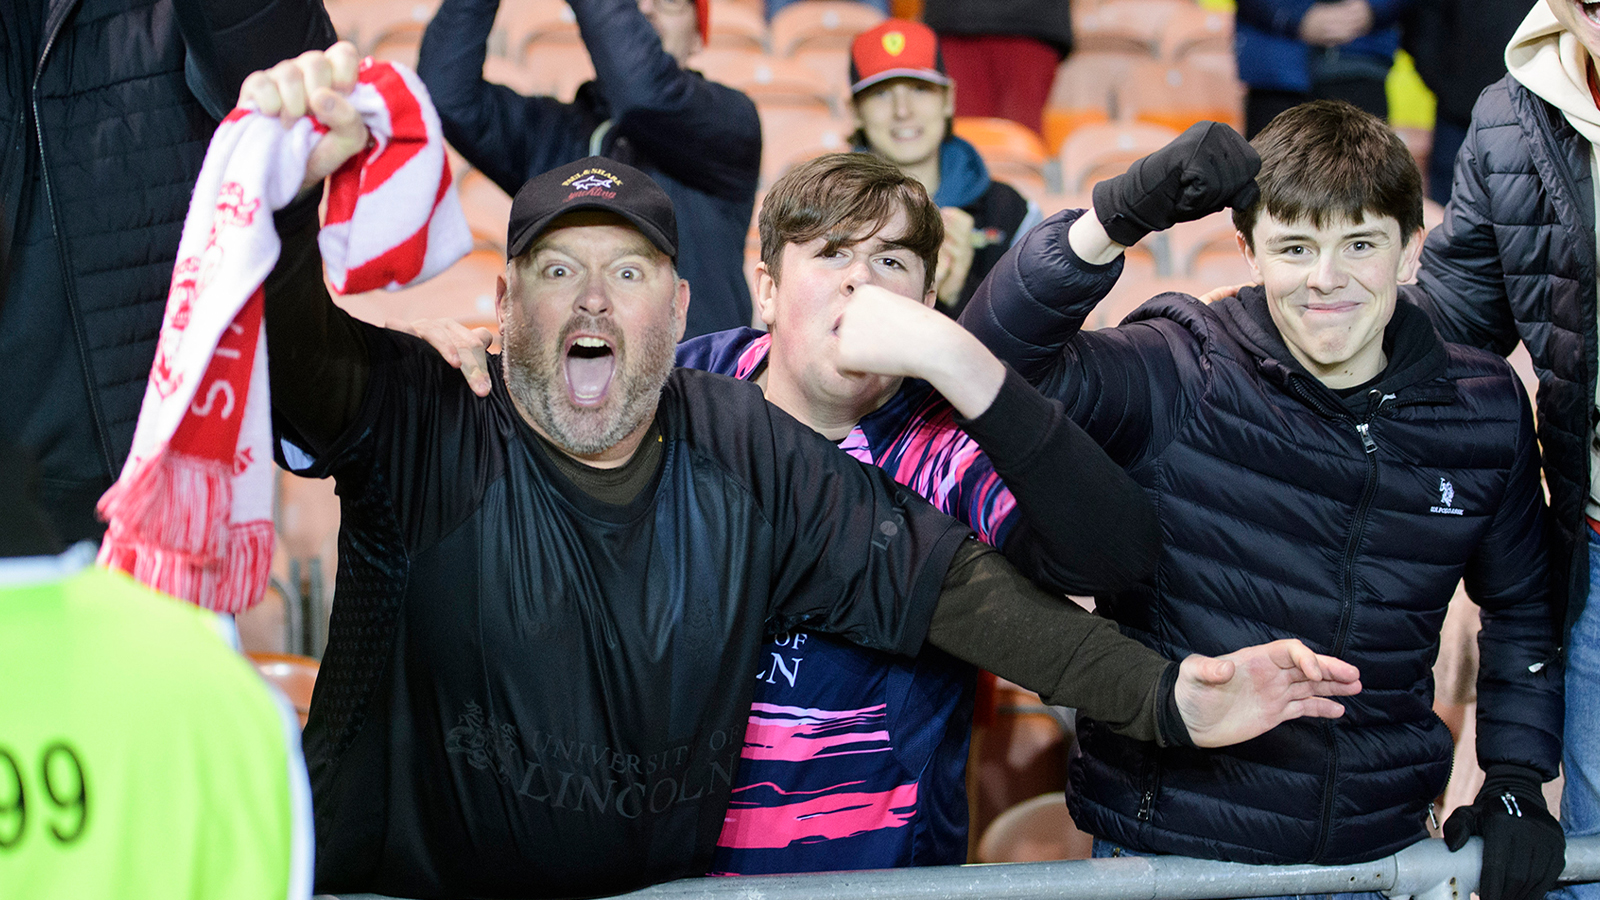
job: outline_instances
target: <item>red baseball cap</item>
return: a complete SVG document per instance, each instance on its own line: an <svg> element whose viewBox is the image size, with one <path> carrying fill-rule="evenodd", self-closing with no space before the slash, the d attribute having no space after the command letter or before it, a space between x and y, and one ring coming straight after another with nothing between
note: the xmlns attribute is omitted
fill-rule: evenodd
<svg viewBox="0 0 1600 900"><path fill-rule="evenodd" d="M696 10L698 29L703 45L709 45L710 15L711 0L693 0Z"/></svg>
<svg viewBox="0 0 1600 900"><path fill-rule="evenodd" d="M893 78L912 78L946 86L952 83L945 71L934 32L921 22L891 18L856 37L852 44L850 77L852 94L858 93L875 84Z"/></svg>

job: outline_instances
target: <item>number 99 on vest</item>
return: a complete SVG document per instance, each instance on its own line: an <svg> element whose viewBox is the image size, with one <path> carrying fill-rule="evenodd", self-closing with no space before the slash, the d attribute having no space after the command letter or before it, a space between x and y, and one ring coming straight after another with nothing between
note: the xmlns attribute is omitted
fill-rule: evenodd
<svg viewBox="0 0 1600 900"><path fill-rule="evenodd" d="M65 847L81 839L88 824L89 790L82 762L77 752L65 742L58 741L46 746L31 758L0 743L0 853L19 850L26 840L50 840Z"/></svg>

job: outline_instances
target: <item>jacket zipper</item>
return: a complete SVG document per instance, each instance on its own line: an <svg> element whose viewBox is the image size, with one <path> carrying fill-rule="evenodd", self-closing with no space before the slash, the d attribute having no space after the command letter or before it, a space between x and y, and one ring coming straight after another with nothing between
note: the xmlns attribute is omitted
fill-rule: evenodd
<svg viewBox="0 0 1600 900"><path fill-rule="evenodd" d="M1149 823L1153 815L1153 807L1160 782L1160 764L1158 760L1153 766L1153 770L1142 794L1136 813L1137 821Z"/></svg>
<svg viewBox="0 0 1600 900"><path fill-rule="evenodd" d="M67 17L62 15L48 34L35 69L29 100L32 109L36 141L39 151L40 178L43 184L46 208L58 248L58 258L62 271L63 283L73 324L73 333L80 357L80 365L85 377L96 441L108 476L114 479L118 474L113 465L114 456L109 445L105 430L105 420L85 336L65 241L54 200L54 192L44 145L43 127L38 98L39 83L44 66Z"/></svg>
<svg viewBox="0 0 1600 900"><path fill-rule="evenodd" d="M1341 561L1342 596L1340 617L1330 655L1340 658L1345 651L1355 603L1354 568L1357 548L1364 531L1378 479L1377 444L1371 433L1370 424L1387 402L1395 399L1394 395L1381 393L1374 389L1369 394L1373 401L1364 419L1358 420L1342 407L1335 407L1304 387L1298 379L1291 379L1290 383L1299 397L1314 409L1325 415L1351 423L1359 439L1369 467ZM1314 863L1321 858L1330 836L1334 801L1334 786L1339 768L1339 752L1332 721L1323 720L1321 728L1328 751L1328 760L1322 790L1322 803L1318 824L1318 843L1309 860Z"/></svg>

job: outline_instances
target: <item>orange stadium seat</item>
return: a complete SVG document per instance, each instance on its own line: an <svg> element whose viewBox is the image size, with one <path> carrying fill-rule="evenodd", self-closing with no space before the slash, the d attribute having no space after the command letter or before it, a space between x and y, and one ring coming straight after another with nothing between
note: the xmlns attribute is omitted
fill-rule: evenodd
<svg viewBox="0 0 1600 900"><path fill-rule="evenodd" d="M1204 120L1220 121L1242 131L1244 87L1232 74L1183 64L1144 59L1131 68L1119 91L1118 102L1122 117L1167 127L1180 132L1196 122Z"/></svg>
<svg viewBox="0 0 1600 900"><path fill-rule="evenodd" d="M771 105L794 106L821 106L833 115L836 111L837 97L822 84L811 70L793 60L773 57L749 50L729 49L707 49L690 58L687 66L701 72L708 79L736 88L749 96L759 108Z"/></svg>
<svg viewBox="0 0 1600 900"><path fill-rule="evenodd" d="M1165 232L1172 262L1171 273L1184 276L1196 276L1201 268L1217 274L1229 271L1217 257L1232 257L1240 260L1240 266L1244 265L1237 245L1231 211L1224 210L1194 221L1177 223Z"/></svg>
<svg viewBox="0 0 1600 900"><path fill-rule="evenodd" d="M1191 0L1106 0L1100 4L1080 11L1074 8L1073 21L1074 44L1077 51L1117 51L1138 53L1154 57L1159 49L1163 30L1167 22L1181 10L1193 5Z"/></svg>
<svg viewBox="0 0 1600 900"><path fill-rule="evenodd" d="M1174 11L1163 27L1159 37L1158 58L1177 63L1190 54L1222 54L1232 59L1234 23L1233 17L1225 12L1206 9L1196 5L1187 4Z"/></svg>
<svg viewBox="0 0 1600 900"><path fill-rule="evenodd" d="M1074 193L1048 192L1036 199L1043 217L1048 217L1063 210L1070 209L1088 209L1092 204L1092 196L1086 192Z"/></svg>
<svg viewBox="0 0 1600 900"><path fill-rule="evenodd" d="M1084 329L1096 329L1116 326L1130 313L1156 295L1171 291L1193 294L1209 288L1201 288L1193 278L1164 277L1153 271L1144 257L1131 253L1127 258L1124 270L1116 285L1091 313L1084 324Z"/></svg>
<svg viewBox="0 0 1600 900"><path fill-rule="evenodd" d="M1091 51L1074 51L1059 65L1043 115L1043 132L1047 149L1055 154L1067 136L1083 125L1109 121L1117 116L1117 90L1132 65L1143 57L1125 52Z"/></svg>
<svg viewBox="0 0 1600 900"><path fill-rule="evenodd" d="M856 35L873 27L885 18L882 12L868 5L850 0L807 0L786 6L777 13L770 24L771 49L775 56L790 56L802 48L818 45L847 49Z"/></svg>
<svg viewBox="0 0 1600 900"><path fill-rule="evenodd" d="M408 42L415 46L420 44L421 32L431 19L439 4L439 0L361 0L345 5L344 26L352 30L350 38L364 54L379 55L380 41L395 46L403 46ZM335 19L336 29L341 22ZM408 37L414 31L415 38Z"/></svg>
<svg viewBox="0 0 1600 900"><path fill-rule="evenodd" d="M1006 809L985 829L978 843L975 861L980 863L1033 862L1089 858L1092 851L1092 838L1077 829L1068 811L1063 791L1033 797Z"/></svg>
<svg viewBox="0 0 1600 900"><path fill-rule="evenodd" d="M988 117L957 117L954 121L954 132L975 146L995 178L1011 184L1028 197L1036 198L1047 191L1049 183L1046 167L1049 157L1044 144L1036 132L1012 120Z"/></svg>
<svg viewBox="0 0 1600 900"><path fill-rule="evenodd" d="M795 164L825 153L851 150L848 141L853 129L852 123L819 107L791 106L757 107L761 117L763 141L761 184L764 190Z"/></svg>
<svg viewBox="0 0 1600 900"><path fill-rule="evenodd" d="M358 319L378 325L391 321L407 322L422 318L454 318L470 327L484 327L497 331L494 303L497 278L503 273L505 262L503 251L496 245L484 242L444 272L429 281L395 292L375 291L338 298L338 304Z"/></svg>
<svg viewBox="0 0 1600 900"><path fill-rule="evenodd" d="M851 98L849 74L850 62L848 47L812 43L802 46L788 58L809 69L829 94L835 98L836 107L842 110L850 106Z"/></svg>
<svg viewBox="0 0 1600 900"><path fill-rule="evenodd" d="M251 652L246 655L263 678L283 692L297 712L302 729L306 723L316 678L320 668L318 662L310 657L281 653Z"/></svg>
<svg viewBox="0 0 1600 900"><path fill-rule="evenodd" d="M710 37L706 47L713 48L765 50L767 39L767 24L760 5L729 2L713 3L710 16Z"/></svg>
<svg viewBox="0 0 1600 900"><path fill-rule="evenodd" d="M1088 191L1096 181L1123 172L1131 162L1167 144L1178 134L1170 128L1143 122L1111 122L1086 125L1073 132L1063 143L1058 154L1063 189L1069 192Z"/></svg>
<svg viewBox="0 0 1600 900"><path fill-rule="evenodd" d="M561 40L581 43L574 14L566 0L509 0L501 3L490 36L490 54L520 59L524 47L536 39Z"/></svg>
<svg viewBox="0 0 1600 900"><path fill-rule="evenodd" d="M456 184L462 207L475 240L481 244L495 246L503 251L512 200L504 191L481 172L471 167L457 175Z"/></svg>

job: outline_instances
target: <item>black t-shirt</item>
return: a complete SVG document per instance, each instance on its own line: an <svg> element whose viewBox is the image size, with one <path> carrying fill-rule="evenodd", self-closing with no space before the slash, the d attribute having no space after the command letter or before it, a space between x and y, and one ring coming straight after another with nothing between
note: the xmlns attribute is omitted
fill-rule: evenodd
<svg viewBox="0 0 1600 900"><path fill-rule="evenodd" d="M562 475L507 397L494 359L494 395L482 400L427 346L401 335L366 328L372 371L361 415L310 471L337 477L343 512L338 583L328 646L305 738L316 806L318 890L370 890L405 897L591 895L703 872L719 833L748 715L756 653L765 634L803 625L903 655L920 648L948 562L968 532L874 468L862 466L767 402L755 385L680 369L666 383L656 418L662 454L653 482L626 504L600 502Z"/></svg>

